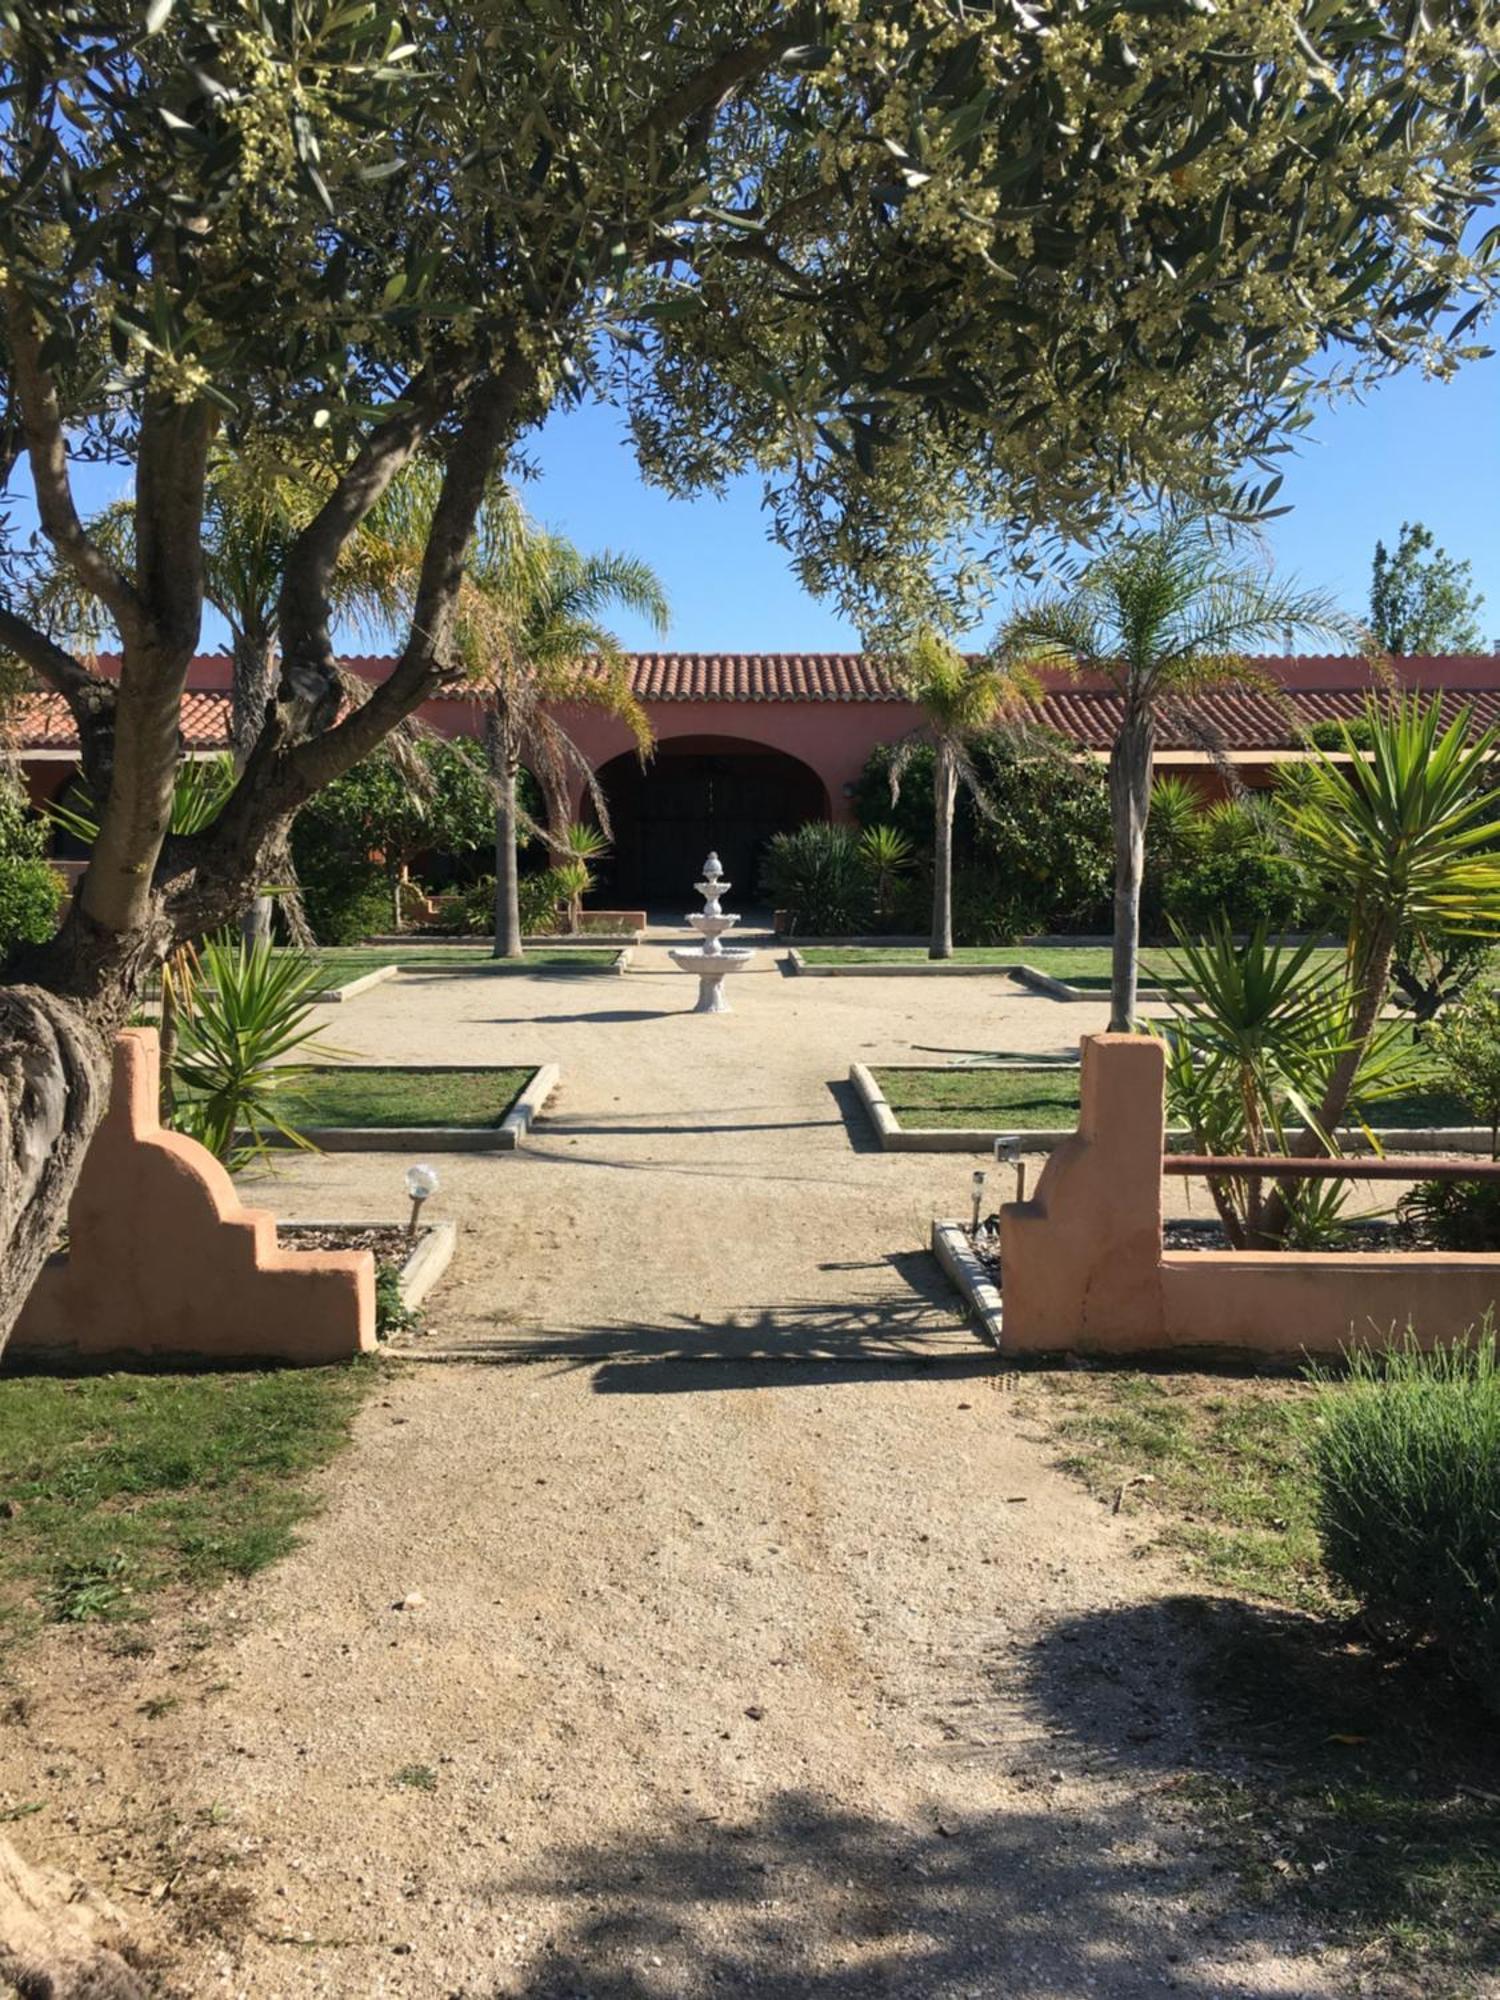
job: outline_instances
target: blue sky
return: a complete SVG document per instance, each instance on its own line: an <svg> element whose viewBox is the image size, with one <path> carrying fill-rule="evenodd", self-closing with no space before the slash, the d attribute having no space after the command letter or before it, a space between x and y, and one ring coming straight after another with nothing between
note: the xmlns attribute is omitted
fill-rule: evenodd
<svg viewBox="0 0 1500 2000"><path fill-rule="evenodd" d="M1481 616L1487 638L1500 639L1500 362L1499 358L1472 365L1450 383L1429 382L1412 373L1385 383L1362 404L1346 403L1327 409L1284 464L1285 480L1278 501L1294 510L1268 526L1266 536L1279 568L1293 571L1306 583L1332 592L1350 613L1365 613L1375 540L1394 545L1403 520L1422 520L1453 557L1469 560L1486 604ZM758 481L744 480L723 500L674 501L642 484L614 412L591 407L554 417L532 442L541 476L525 489L532 512L585 547L613 546L643 556L655 566L665 585L674 616L666 645L671 649L717 651L812 651L855 646L858 636L834 611L803 593L782 554L767 538ZM645 627L620 618L616 627L633 647L659 644Z"/></svg>
<svg viewBox="0 0 1500 2000"><path fill-rule="evenodd" d="M1450 383L1429 382L1412 372L1385 383L1363 403L1343 403L1325 411L1286 461L1281 500L1293 509L1265 531L1278 566L1335 595L1351 614L1366 610L1371 559L1377 537L1394 545L1403 520L1422 520L1451 555L1469 561L1486 602L1481 617L1487 640L1500 640L1500 358L1470 365ZM858 635L834 611L802 592L782 552L767 538L758 480L742 480L722 499L672 500L641 482L615 411L592 406L557 415L527 443L540 475L525 488L531 511L587 548L615 547L648 559L665 584L674 617L664 643L642 623L623 616L613 622L629 646L709 651L815 651L853 647ZM121 472L84 472L79 502L91 509L125 488ZM222 636L210 624L203 643L216 646Z"/></svg>

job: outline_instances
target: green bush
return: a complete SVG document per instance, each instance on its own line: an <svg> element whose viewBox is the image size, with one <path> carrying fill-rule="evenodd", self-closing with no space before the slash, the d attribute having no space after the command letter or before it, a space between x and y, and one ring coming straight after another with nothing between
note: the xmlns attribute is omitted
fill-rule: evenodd
<svg viewBox="0 0 1500 2000"><path fill-rule="evenodd" d="M1487 1705L1500 1713L1500 1379L1493 1332L1488 1326L1473 1344L1425 1356L1412 1343L1388 1356L1355 1355L1347 1384L1328 1383L1312 1410L1307 1435L1316 1484L1316 1518L1325 1562L1332 1578L1358 1601L1368 1622L1387 1637L1408 1645L1435 1644Z"/></svg>
<svg viewBox="0 0 1500 2000"><path fill-rule="evenodd" d="M19 943L44 943L56 930L59 910L66 891L65 882L45 860L0 858L0 961Z"/></svg>
<svg viewBox="0 0 1500 2000"><path fill-rule="evenodd" d="M1356 716L1346 722L1327 720L1314 723L1308 732L1308 740L1316 747L1326 752L1340 752L1346 750L1369 751L1373 744L1373 727L1367 716Z"/></svg>
<svg viewBox="0 0 1500 2000"><path fill-rule="evenodd" d="M554 870L548 869L519 876L518 892L521 926L524 935L546 935L560 928L564 889ZM441 928L478 936L493 936L495 928L495 877L487 874L466 888L443 897L441 904Z"/></svg>
<svg viewBox="0 0 1500 2000"><path fill-rule="evenodd" d="M1007 941L1032 931L1094 926L1104 921L1113 866L1107 783L1097 765L1075 763L1070 747L1040 731L1018 736L1001 731L985 736L973 747L972 762L990 808L984 813L961 787L954 820L954 928L958 943ZM934 830L933 753L926 745L915 748L902 775L898 800L892 804L889 773L893 748L883 745L871 755L856 785L853 806L861 827L887 825L903 835L928 868L925 900L919 893L920 869L903 880L892 903L895 929L925 931L931 922L930 868Z"/></svg>
<svg viewBox="0 0 1500 2000"><path fill-rule="evenodd" d="M1268 845L1246 845L1209 851L1165 877L1162 894L1165 918L1188 933L1203 933L1222 914L1234 931L1248 931L1263 923L1270 932L1298 929L1307 913L1307 887L1301 871L1289 857Z"/></svg>
<svg viewBox="0 0 1500 2000"><path fill-rule="evenodd" d="M1492 1252L1500 1249L1500 1184L1485 1180L1439 1180L1419 1182L1402 1198L1397 1208L1401 1219L1431 1248L1462 1252Z"/></svg>
<svg viewBox="0 0 1500 2000"><path fill-rule="evenodd" d="M295 854L306 914L319 943L326 945L349 945L372 935L390 933L394 926L394 913L389 883L380 867L343 858L331 862L308 854L304 847ZM300 848L294 831L294 846Z"/></svg>
<svg viewBox="0 0 1500 2000"><path fill-rule="evenodd" d="M807 935L843 935L867 932L873 920L875 880L854 833L848 827L813 821L792 832L775 835L768 848L762 878L777 906L786 911L791 932Z"/></svg>

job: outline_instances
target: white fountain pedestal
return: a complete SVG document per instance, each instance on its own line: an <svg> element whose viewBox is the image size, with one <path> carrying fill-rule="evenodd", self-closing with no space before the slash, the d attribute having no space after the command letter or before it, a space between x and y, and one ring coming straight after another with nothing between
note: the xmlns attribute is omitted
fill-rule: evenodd
<svg viewBox="0 0 1500 2000"><path fill-rule="evenodd" d="M758 955L753 949L723 946L722 936L737 926L738 916L722 912L720 900L732 885L723 879L717 856L711 853L704 867L704 878L695 885L705 900L705 910L684 919L705 940L700 947L671 947L668 954L681 969L694 973L699 978L699 996L693 1011L708 1013L732 1012L724 987L725 976L747 968Z"/></svg>

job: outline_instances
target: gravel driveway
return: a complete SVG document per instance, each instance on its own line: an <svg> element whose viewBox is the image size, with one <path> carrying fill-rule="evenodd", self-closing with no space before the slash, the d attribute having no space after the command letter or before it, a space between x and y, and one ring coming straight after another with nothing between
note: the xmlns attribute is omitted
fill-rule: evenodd
<svg viewBox="0 0 1500 2000"><path fill-rule="evenodd" d="M718 1994L1073 2000L1078 1995L1315 1995L1338 1990L1317 1950L1234 1910L1232 1882L1197 1842L1181 1779L1196 1755L1193 1626L1173 1575L1047 1459L1029 1389L967 1332L922 1249L932 1212L962 1204L972 1160L876 1153L841 1082L850 1060L920 1059L940 1048L1064 1049L1104 1011L1023 997L1002 979L793 981L771 967L737 980L731 1018L691 1015L692 985L649 947L625 977L403 978L329 1014L329 1035L352 1054L398 1060L562 1062L563 1091L527 1153L449 1159L435 1210L460 1223L459 1253L412 1360L367 1406L299 1553L209 1606L207 1633L61 1694L39 1683L36 1750L98 1767L76 1827L81 1852L110 1855L116 1893L145 1892L168 1847L193 1857L155 1899L197 1914L180 1977L192 1994L704 2000ZM338 1155L292 1163L254 1194L290 1217L399 1213L401 1159ZM161 1686L176 1705L146 1724L135 1708Z"/></svg>

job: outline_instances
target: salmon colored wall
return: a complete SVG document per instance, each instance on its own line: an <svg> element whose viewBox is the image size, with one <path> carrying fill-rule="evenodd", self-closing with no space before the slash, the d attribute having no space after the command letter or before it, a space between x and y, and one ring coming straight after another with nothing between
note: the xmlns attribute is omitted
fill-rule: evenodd
<svg viewBox="0 0 1500 2000"><path fill-rule="evenodd" d="M1500 1302L1500 1256L1447 1253L1360 1254L1163 1252L1161 1163L1165 1136L1164 1046L1150 1036L1095 1035L1083 1037L1080 1117L1077 1132L1051 1154L1031 1200L1001 1208L1002 1347L1019 1352L1156 1353L1171 1351L1333 1356L1352 1344L1383 1346L1410 1326L1425 1347L1463 1338Z"/></svg>
<svg viewBox="0 0 1500 2000"><path fill-rule="evenodd" d="M15 1355L156 1355L232 1361L254 1358L309 1364L346 1360L375 1346L374 1260L370 1252L297 1252L281 1249L271 1212L244 1207L225 1169L203 1146L159 1126L159 1050L156 1029L137 1028L117 1038L110 1107L94 1136L69 1208L69 1251L46 1266L18 1321L9 1348Z"/></svg>

